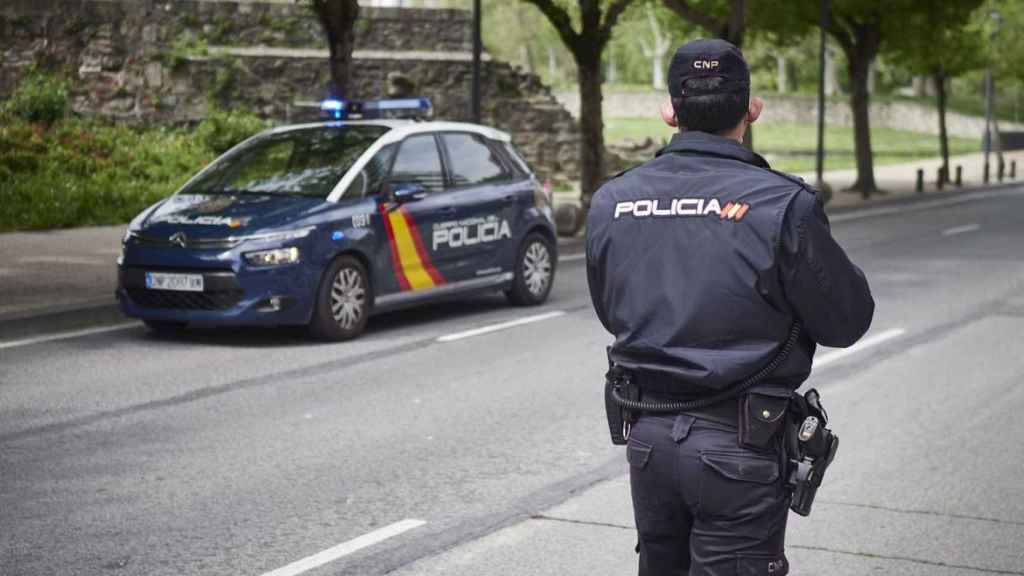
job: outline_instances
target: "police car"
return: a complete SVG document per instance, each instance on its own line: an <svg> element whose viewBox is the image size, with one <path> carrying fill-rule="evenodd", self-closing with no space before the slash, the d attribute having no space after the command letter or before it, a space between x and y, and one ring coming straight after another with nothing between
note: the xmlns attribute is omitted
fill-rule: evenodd
<svg viewBox="0 0 1024 576"><path fill-rule="evenodd" d="M550 199L505 133L475 124L388 118L406 112L429 112L429 100L413 99L409 101L324 102L330 121L269 129L236 146L193 177L178 192L142 212L130 224L124 238L117 294L123 313L143 320L154 331L175 331L190 323L237 325L307 325L314 336L342 341L360 335L372 313L483 291L502 291L517 306L544 303L553 284L557 257Z"/></svg>

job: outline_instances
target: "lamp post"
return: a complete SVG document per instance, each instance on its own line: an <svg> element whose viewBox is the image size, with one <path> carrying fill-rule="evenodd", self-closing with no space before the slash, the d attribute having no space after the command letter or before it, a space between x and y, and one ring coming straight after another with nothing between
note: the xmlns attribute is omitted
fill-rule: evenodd
<svg viewBox="0 0 1024 576"><path fill-rule="evenodd" d="M988 183L990 171L990 154L992 149L993 127L993 108L994 84L991 63L990 61L986 70L985 83L986 111L986 125L984 143L984 182ZM1000 30L1002 17L998 11L992 11L989 15L995 24L990 35L991 41L994 42Z"/></svg>
<svg viewBox="0 0 1024 576"><path fill-rule="evenodd" d="M826 30L829 19L829 0L821 0L820 27L819 61L818 108L817 131L816 172L816 185L820 192L825 195L825 201L829 196L825 189L825 184L823 180L824 142L825 108L826 42L827 37Z"/></svg>
<svg viewBox="0 0 1024 576"><path fill-rule="evenodd" d="M482 49L481 26L481 0L474 0L473 7L473 51L472 74L472 118L475 123L481 123L481 59Z"/></svg>

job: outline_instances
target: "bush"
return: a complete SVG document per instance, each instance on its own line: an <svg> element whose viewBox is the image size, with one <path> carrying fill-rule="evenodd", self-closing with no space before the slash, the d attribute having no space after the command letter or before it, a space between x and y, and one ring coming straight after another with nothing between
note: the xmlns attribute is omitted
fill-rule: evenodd
<svg viewBox="0 0 1024 576"><path fill-rule="evenodd" d="M14 91L3 107L6 112L29 122L37 122L52 123L63 117L67 109L69 100L66 83L58 77L34 71L28 74Z"/></svg>
<svg viewBox="0 0 1024 576"><path fill-rule="evenodd" d="M110 224L127 222L144 208L174 192L192 175L212 159L214 154L190 135L182 131L155 129L140 131L89 120L67 119L47 129L12 116L0 119L0 216L0 231Z"/></svg>
<svg viewBox="0 0 1024 576"><path fill-rule="evenodd" d="M236 110L232 111L215 110L197 127L196 136L201 144L216 154L220 154L253 135L269 127L270 123L249 112Z"/></svg>

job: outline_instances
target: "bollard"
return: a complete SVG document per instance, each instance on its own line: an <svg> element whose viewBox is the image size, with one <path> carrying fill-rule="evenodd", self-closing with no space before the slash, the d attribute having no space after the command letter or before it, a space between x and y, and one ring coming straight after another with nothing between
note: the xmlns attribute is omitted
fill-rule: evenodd
<svg viewBox="0 0 1024 576"><path fill-rule="evenodd" d="M983 172L983 182L984 184L988 184L990 179L990 174L989 163L985 161Z"/></svg>
<svg viewBox="0 0 1024 576"><path fill-rule="evenodd" d="M956 172L955 187L962 187L962 165L956 165Z"/></svg>
<svg viewBox="0 0 1024 576"><path fill-rule="evenodd" d="M1010 166L1010 174L1009 176L1011 180L1015 180L1016 178L1016 160L1012 160Z"/></svg>
<svg viewBox="0 0 1024 576"><path fill-rule="evenodd" d="M937 172L936 188L941 191L943 189L944 181L944 171L942 167L938 167Z"/></svg>
<svg viewBox="0 0 1024 576"><path fill-rule="evenodd" d="M1005 166L1004 162L1001 158L998 163L997 176L998 182L1002 182L1004 178Z"/></svg>
<svg viewBox="0 0 1024 576"><path fill-rule="evenodd" d="M918 193L923 193L923 189L924 173L923 169L918 169L917 172L915 191Z"/></svg>

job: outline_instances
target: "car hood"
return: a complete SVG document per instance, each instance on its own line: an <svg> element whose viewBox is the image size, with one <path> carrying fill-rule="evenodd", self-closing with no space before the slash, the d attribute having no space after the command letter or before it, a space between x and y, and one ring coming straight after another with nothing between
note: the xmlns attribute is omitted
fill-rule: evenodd
<svg viewBox="0 0 1024 576"><path fill-rule="evenodd" d="M246 235L273 229L286 228L299 222L318 212L327 204L322 198L308 198L270 194L247 194L234 195L226 194L182 194L171 196L150 213L139 227L139 231L149 234L171 233L184 229L190 237L211 238Z"/></svg>

